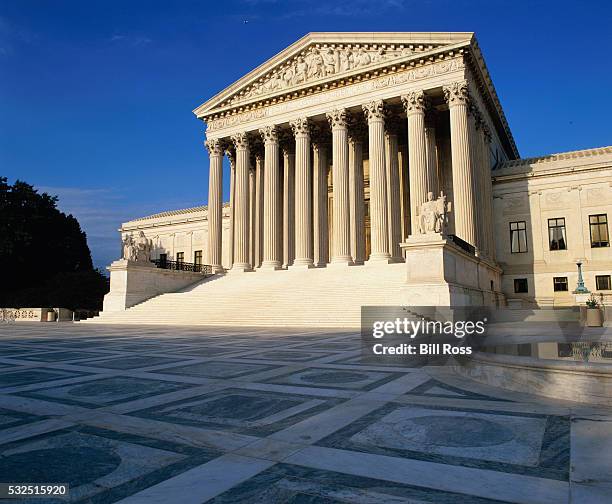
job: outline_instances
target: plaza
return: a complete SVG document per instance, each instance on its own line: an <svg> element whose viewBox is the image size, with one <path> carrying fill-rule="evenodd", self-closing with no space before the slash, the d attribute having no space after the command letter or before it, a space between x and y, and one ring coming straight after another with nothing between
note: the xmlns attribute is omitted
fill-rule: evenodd
<svg viewBox="0 0 612 504"><path fill-rule="evenodd" d="M504 390L475 383L443 367L418 368L363 364L358 332L313 329L221 328L19 323L0 325L0 421L1 481L49 481L70 483L72 502L181 503L323 502L328 503L499 502L526 503L607 503L612 492L611 409Z"/></svg>

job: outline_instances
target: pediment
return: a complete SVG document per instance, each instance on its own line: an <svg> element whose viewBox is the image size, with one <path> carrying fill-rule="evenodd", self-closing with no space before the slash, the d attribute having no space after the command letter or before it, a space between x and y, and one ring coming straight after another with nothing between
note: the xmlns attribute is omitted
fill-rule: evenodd
<svg viewBox="0 0 612 504"><path fill-rule="evenodd" d="M342 79L350 79L352 75L408 60L414 57L431 56L442 49L469 44L473 38L473 33L311 33L296 42L194 110L197 117L201 118L227 109L245 106L255 101L265 100L280 95L289 95L305 87L318 86L324 87L331 81Z"/></svg>

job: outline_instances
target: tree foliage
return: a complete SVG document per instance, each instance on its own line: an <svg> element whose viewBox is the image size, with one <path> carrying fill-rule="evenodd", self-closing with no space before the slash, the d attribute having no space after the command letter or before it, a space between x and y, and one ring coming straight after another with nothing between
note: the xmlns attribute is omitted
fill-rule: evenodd
<svg viewBox="0 0 612 504"><path fill-rule="evenodd" d="M94 269L86 237L77 220L71 215L66 215L57 209L58 198L45 193L40 194L33 186L18 180L12 185L8 184L6 177L0 177L0 306L11 307L56 307L92 309L101 308L102 297L108 290L108 281L100 271Z"/></svg>

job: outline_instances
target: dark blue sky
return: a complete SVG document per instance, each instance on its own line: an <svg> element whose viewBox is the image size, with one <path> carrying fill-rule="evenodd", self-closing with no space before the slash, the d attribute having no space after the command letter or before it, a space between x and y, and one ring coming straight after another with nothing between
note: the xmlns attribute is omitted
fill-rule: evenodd
<svg viewBox="0 0 612 504"><path fill-rule="evenodd" d="M74 214L87 232L96 265L107 265L119 252L115 230L122 221L158 211L206 203L208 180L207 154L202 146L204 128L191 112L195 107L309 31L475 31L522 157L612 144L612 8L609 1L556 2L359 0L328 2L294 0L192 1L56 1L0 0L0 175L21 179L60 196L60 209Z"/></svg>

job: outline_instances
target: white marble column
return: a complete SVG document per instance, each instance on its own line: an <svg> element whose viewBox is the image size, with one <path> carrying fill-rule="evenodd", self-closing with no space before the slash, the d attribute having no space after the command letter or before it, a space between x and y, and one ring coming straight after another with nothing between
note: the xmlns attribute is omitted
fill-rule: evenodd
<svg viewBox="0 0 612 504"><path fill-rule="evenodd" d="M352 264L350 244L350 220L349 197L349 171L348 148L348 115L346 109L339 109L326 114L332 131L333 201L333 252L332 263L348 265Z"/></svg>
<svg viewBox="0 0 612 504"><path fill-rule="evenodd" d="M234 262L232 268L233 271L249 271L252 269L249 259L249 144L247 134L244 132L231 136L236 150L235 187L235 221L234 226L235 230L234 241Z"/></svg>
<svg viewBox="0 0 612 504"><path fill-rule="evenodd" d="M310 133L310 125L307 118L300 118L290 123L295 139L295 258L293 267L313 267L312 224L312 179Z"/></svg>
<svg viewBox="0 0 612 504"><path fill-rule="evenodd" d="M328 163L327 144L320 139L312 142L313 158L313 234L314 264L318 267L325 267L329 261L329 237L328 214Z"/></svg>
<svg viewBox="0 0 612 504"><path fill-rule="evenodd" d="M409 182L408 153L407 144L400 144L398 148L399 158L400 190L401 209L402 231L402 243L406 240L410 233L410 203Z"/></svg>
<svg viewBox="0 0 612 504"><path fill-rule="evenodd" d="M350 233L351 253L352 259L355 264L362 264L365 260L365 205L364 182L363 157L363 141L360 131L349 130L349 195L350 217Z"/></svg>
<svg viewBox="0 0 612 504"><path fill-rule="evenodd" d="M385 115L384 104L382 100L375 100L362 106L368 122L369 146L370 194L371 249L369 262L390 261L388 230L386 170L384 142L384 123Z"/></svg>
<svg viewBox="0 0 612 504"><path fill-rule="evenodd" d="M293 264L295 253L295 156L294 147L286 145L282 147L284 184L283 191L283 267L287 268Z"/></svg>
<svg viewBox="0 0 612 504"><path fill-rule="evenodd" d="M264 160L261 152L255 152L255 181L256 185L255 192L255 250L254 267L258 268L261 266L263 258L263 208L264 200L263 196L264 182Z"/></svg>
<svg viewBox="0 0 612 504"><path fill-rule="evenodd" d="M399 169L398 160L398 125L393 121L388 118L386 122L385 141L385 152L387 187L387 204L389 224L389 249L392 261L399 262L403 260L400 244L402 238L401 221L401 210Z"/></svg>
<svg viewBox="0 0 612 504"><path fill-rule="evenodd" d="M481 163L483 187L483 195L484 203L483 214L485 217L485 240L487 257L495 262L495 248L493 216L493 199L492 180L490 156L490 150L489 146L491 139L491 133L489 128L484 119L480 125L480 137Z"/></svg>
<svg viewBox="0 0 612 504"><path fill-rule="evenodd" d="M259 130L264 142L264 203L263 256L262 269L280 269L282 265L279 257L281 232L280 211L280 188L279 145L277 127L271 124Z"/></svg>
<svg viewBox="0 0 612 504"><path fill-rule="evenodd" d="M256 214L255 210L256 200L256 175L254 163L254 159L250 158L249 163L249 262L254 268L255 262L255 251L256 221Z"/></svg>
<svg viewBox="0 0 612 504"><path fill-rule="evenodd" d="M433 112L430 110L426 112L425 123L425 129L427 168L428 191L433 193L434 197L438 197L440 192L440 188L438 172L437 147L436 142L436 132Z"/></svg>
<svg viewBox="0 0 612 504"><path fill-rule="evenodd" d="M428 186L426 144L424 120L425 120L426 99L423 91L413 91L402 97L402 101L407 114L408 122L408 145L409 167L410 193L411 234L419 234L419 214L421 206L427 200Z"/></svg>
<svg viewBox="0 0 612 504"><path fill-rule="evenodd" d="M235 151L228 148L226 151L230 166L230 217L228 239L228 267L230 270L233 266L234 258L234 246L235 224L235 170L236 162Z"/></svg>
<svg viewBox="0 0 612 504"><path fill-rule="evenodd" d="M223 272L222 259L222 198L223 186L222 182L223 178L223 148L219 139L211 139L204 142L209 154L210 165L209 172L208 220L208 261L212 268L213 273Z"/></svg>
<svg viewBox="0 0 612 504"><path fill-rule="evenodd" d="M466 81L460 81L444 87L444 94L450 110L451 155L452 161L452 178L453 182L455 233L458 237L475 246L476 242L476 222L474 216L475 198L473 192L473 172L471 164L468 116L468 86Z"/></svg>

